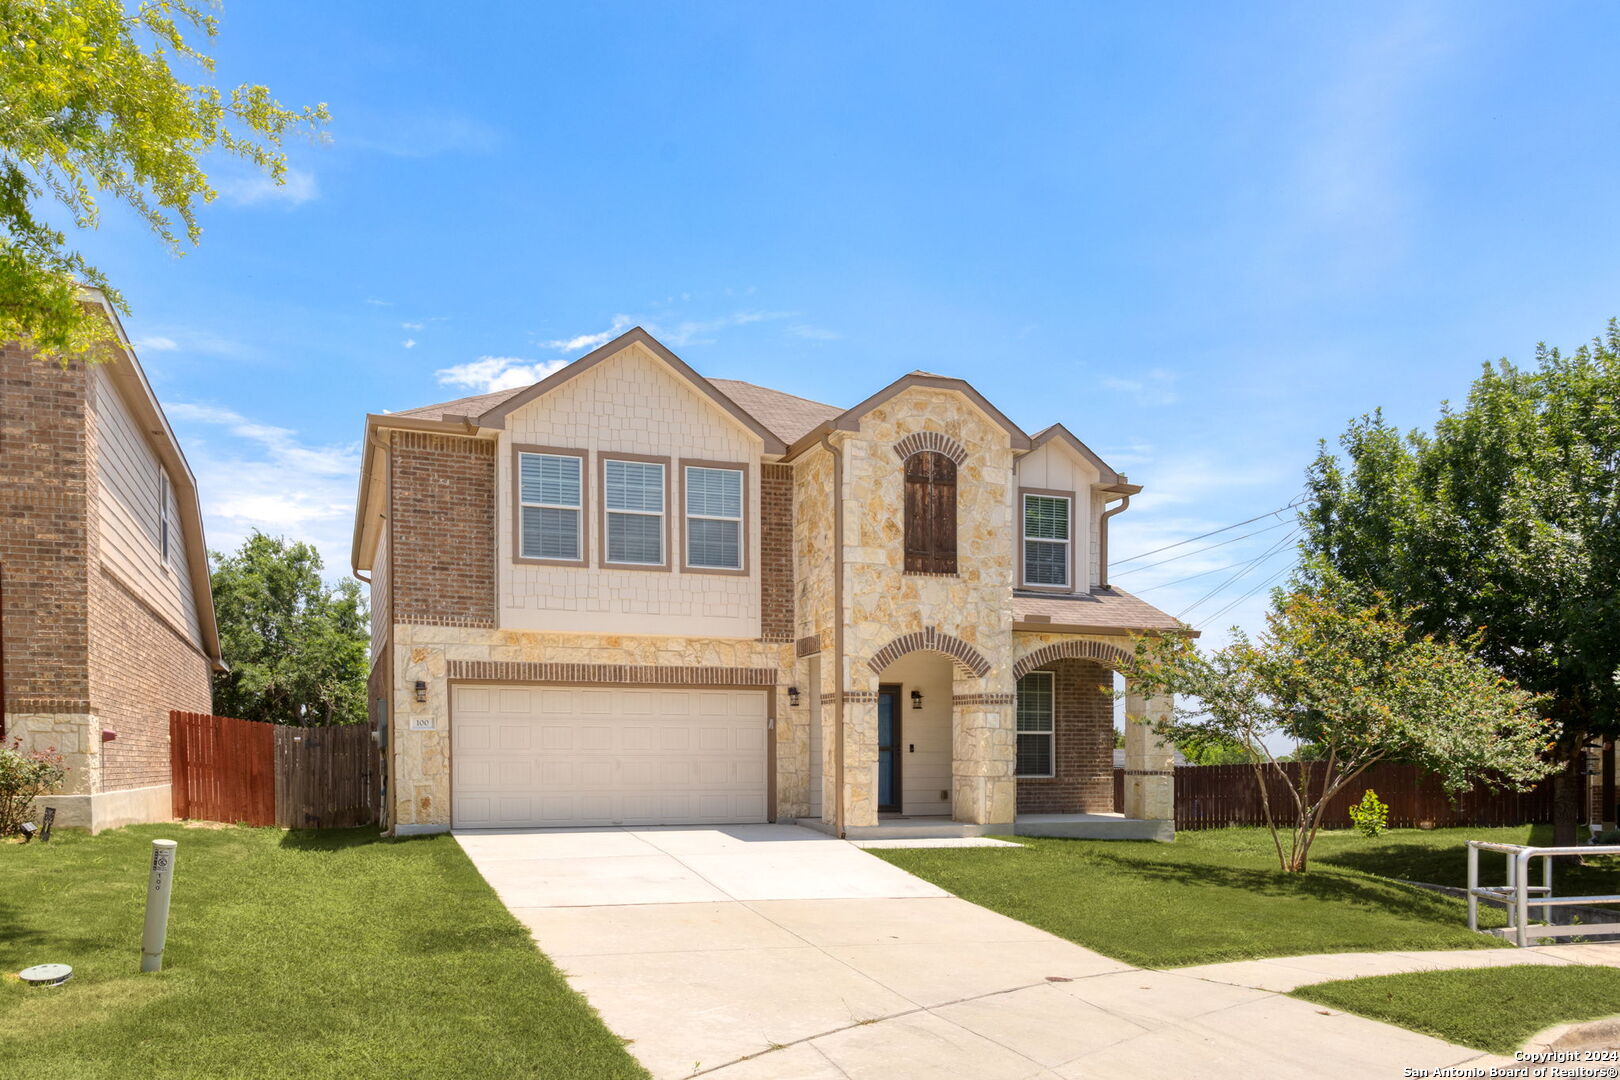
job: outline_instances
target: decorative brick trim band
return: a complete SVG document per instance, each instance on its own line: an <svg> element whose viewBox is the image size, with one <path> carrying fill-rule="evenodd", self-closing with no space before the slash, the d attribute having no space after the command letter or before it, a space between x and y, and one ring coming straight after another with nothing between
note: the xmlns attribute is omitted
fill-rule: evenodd
<svg viewBox="0 0 1620 1080"><path fill-rule="evenodd" d="M909 434L893 445L893 449L897 457L903 461L920 452L934 452L941 453L959 466L966 459L967 453L960 443L948 436L932 431L923 431Z"/></svg>
<svg viewBox="0 0 1620 1080"><path fill-rule="evenodd" d="M992 665L976 648L956 637L939 632L935 627L930 626L921 631L900 636L878 651L867 664L872 670L879 674L891 663L912 652L923 650L941 652L948 656L959 670L973 677L981 677L989 671Z"/></svg>
<svg viewBox="0 0 1620 1080"><path fill-rule="evenodd" d="M846 703L876 703L878 699L878 691L847 691L842 693L842 700ZM825 705L832 704L838 701L841 696L838 692L820 694L820 704Z"/></svg>
<svg viewBox="0 0 1620 1080"><path fill-rule="evenodd" d="M396 430L392 432L392 446L397 449L460 453L476 456L494 458L496 441L469 436L462 436L420 431Z"/></svg>
<svg viewBox="0 0 1620 1080"><path fill-rule="evenodd" d="M1067 659L1087 659L1099 661L1117 670L1127 664L1132 658L1132 654L1126 650L1109 644L1086 640L1075 640L1054 643L1037 649L1015 663L1013 671L1014 679L1021 678L1030 672L1056 660Z"/></svg>
<svg viewBox="0 0 1620 1080"><path fill-rule="evenodd" d="M7 699L6 706L7 712L12 715L35 714L87 714L93 712L89 700L79 699L18 698Z"/></svg>
<svg viewBox="0 0 1620 1080"><path fill-rule="evenodd" d="M501 682L682 686L775 687L777 680L775 669L759 668L531 662L475 661L453 660L446 665L449 679Z"/></svg>
<svg viewBox="0 0 1620 1080"><path fill-rule="evenodd" d="M1016 693L987 693L978 694L953 695L952 700L953 705L1005 705L1016 704Z"/></svg>
<svg viewBox="0 0 1620 1080"><path fill-rule="evenodd" d="M401 624L420 626L435 626L465 628L494 629L496 625L493 616L468 616L440 615L432 613L420 614L411 614L408 620L401 620Z"/></svg>
<svg viewBox="0 0 1620 1080"><path fill-rule="evenodd" d="M1138 770L1122 769L1121 772L1127 776L1174 776L1174 770Z"/></svg>
<svg viewBox="0 0 1620 1080"><path fill-rule="evenodd" d="M820 635L810 635L798 639L795 643L795 655L800 658L818 654L821 650Z"/></svg>

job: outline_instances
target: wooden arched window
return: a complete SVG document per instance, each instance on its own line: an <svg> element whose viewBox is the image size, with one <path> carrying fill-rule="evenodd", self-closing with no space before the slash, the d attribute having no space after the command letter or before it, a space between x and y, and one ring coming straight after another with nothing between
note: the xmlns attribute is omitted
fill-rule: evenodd
<svg viewBox="0 0 1620 1080"><path fill-rule="evenodd" d="M905 461L904 551L904 570L909 573L956 573L957 567L956 463L942 453L926 451L914 454Z"/></svg>

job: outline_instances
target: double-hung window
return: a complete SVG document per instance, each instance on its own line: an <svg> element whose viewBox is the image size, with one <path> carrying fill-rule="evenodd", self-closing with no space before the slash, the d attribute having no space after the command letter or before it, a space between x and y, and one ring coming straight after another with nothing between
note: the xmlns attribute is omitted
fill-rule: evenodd
<svg viewBox="0 0 1620 1080"><path fill-rule="evenodd" d="M665 514L666 466L662 463L608 458L603 462L603 490L605 521L604 564L663 567L666 563L664 544L666 535Z"/></svg>
<svg viewBox="0 0 1620 1080"><path fill-rule="evenodd" d="M519 553L521 558L583 562L583 493L582 458L572 455L520 452L518 456L519 488Z"/></svg>
<svg viewBox="0 0 1620 1080"><path fill-rule="evenodd" d="M1017 684L1016 723L1017 750L1015 775L1019 777L1051 777L1055 775L1055 704L1052 672L1037 671L1024 675Z"/></svg>
<svg viewBox="0 0 1620 1080"><path fill-rule="evenodd" d="M1063 589L1070 585L1072 534L1071 499L1067 496L1024 494L1023 585Z"/></svg>
<svg viewBox="0 0 1620 1080"><path fill-rule="evenodd" d="M691 465L684 465L684 474L686 567L698 570L724 570L739 571L743 569L743 538L744 473L741 469Z"/></svg>

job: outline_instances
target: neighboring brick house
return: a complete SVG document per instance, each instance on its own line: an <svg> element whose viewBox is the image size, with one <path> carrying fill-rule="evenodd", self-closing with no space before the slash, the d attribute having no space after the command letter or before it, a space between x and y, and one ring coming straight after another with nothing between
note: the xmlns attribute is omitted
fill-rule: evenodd
<svg viewBox="0 0 1620 1080"><path fill-rule="evenodd" d="M97 829L171 817L168 711L210 712L212 670L221 665L195 481L113 311L97 296L118 334L105 362L61 366L39 360L22 346L0 345L0 608L0 729L8 746L16 738L27 748L53 747L64 755L69 770L62 794L38 802L57 806L57 824Z"/></svg>
<svg viewBox="0 0 1620 1080"><path fill-rule="evenodd" d="M738 381L704 379L638 327L533 385L367 419L353 553L354 570L373 588L372 712L387 758L387 819L396 833L465 828L796 820L851 837L903 830L1169 836L1172 816L1170 750L1143 723L1127 725L1125 819L1112 812L1113 670L1128 654L1132 632L1186 632L1176 620L1106 583L1108 522L1138 490L1059 424L1028 436L963 380L914 371L846 410ZM1133 715L1163 715L1164 703L1132 698Z"/></svg>

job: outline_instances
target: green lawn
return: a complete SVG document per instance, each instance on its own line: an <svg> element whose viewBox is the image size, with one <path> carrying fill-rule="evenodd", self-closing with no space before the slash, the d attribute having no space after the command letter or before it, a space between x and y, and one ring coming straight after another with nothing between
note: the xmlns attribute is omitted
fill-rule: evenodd
<svg viewBox="0 0 1620 1080"><path fill-rule="evenodd" d="M1462 874L1465 840L1514 830L1398 830L1372 841L1350 832L1321 833L1312 869L1303 875L1280 872L1267 830L1246 828L1182 832L1174 844L1013 837L1025 848L881 849L871 852L962 897L1135 965L1163 967L1326 952L1504 947L1501 941L1467 931L1463 902L1397 883L1389 878L1433 874L1454 862ZM1502 925L1497 912L1481 911L1484 925Z"/></svg>
<svg viewBox="0 0 1620 1080"><path fill-rule="evenodd" d="M1390 975L1322 983L1297 989L1292 996L1337 1009L1395 1024L1459 1044L1502 1055L1511 1055L1531 1036L1553 1025L1595 1019L1620 1013L1620 970L1592 967L1527 965L1495 968Z"/></svg>
<svg viewBox="0 0 1620 1080"><path fill-rule="evenodd" d="M0 1076L55 1078L410 1078L627 1078L647 1075L512 919L449 835L382 841L373 829L316 833L247 828L207 829L162 825L120 829L95 837L64 831L49 843L0 847ZM159 836L179 841L168 945L162 973L142 976L138 970L149 841ZM76 975L62 988L30 988L14 977L19 968L42 962L71 963Z"/></svg>

